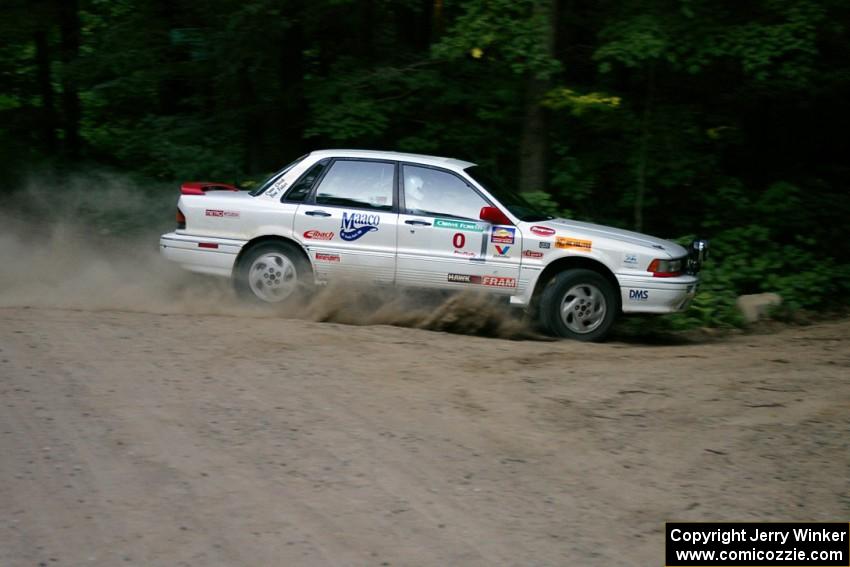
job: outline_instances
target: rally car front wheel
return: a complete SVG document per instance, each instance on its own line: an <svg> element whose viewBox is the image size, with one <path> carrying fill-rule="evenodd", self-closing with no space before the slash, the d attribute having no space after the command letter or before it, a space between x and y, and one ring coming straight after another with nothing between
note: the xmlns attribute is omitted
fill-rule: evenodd
<svg viewBox="0 0 850 567"><path fill-rule="evenodd" d="M583 269L573 269L559 273L549 283L543 291L540 302L540 318L543 325L549 332L557 336L583 341L601 341L607 336L619 312L619 305L614 287L605 277L595 271Z"/></svg>
<svg viewBox="0 0 850 567"><path fill-rule="evenodd" d="M307 293L311 280L310 269L308 263L294 246L283 242L263 244L251 249L240 259L235 275L234 283L238 293L245 298L266 303L295 303Z"/></svg>

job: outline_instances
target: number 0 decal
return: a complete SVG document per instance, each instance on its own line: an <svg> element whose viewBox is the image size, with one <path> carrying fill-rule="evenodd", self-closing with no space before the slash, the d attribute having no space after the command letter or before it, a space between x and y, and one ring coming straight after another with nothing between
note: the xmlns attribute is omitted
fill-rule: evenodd
<svg viewBox="0 0 850 567"><path fill-rule="evenodd" d="M455 248L462 248L465 246L466 238L463 233L456 233L453 238L453 244Z"/></svg>

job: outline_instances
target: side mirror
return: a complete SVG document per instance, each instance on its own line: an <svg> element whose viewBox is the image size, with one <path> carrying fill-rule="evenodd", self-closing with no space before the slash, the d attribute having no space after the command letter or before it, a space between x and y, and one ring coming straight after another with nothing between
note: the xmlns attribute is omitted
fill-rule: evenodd
<svg viewBox="0 0 850 567"><path fill-rule="evenodd" d="M490 206L481 207L479 219L495 225L513 225L512 221L500 210L498 208Z"/></svg>

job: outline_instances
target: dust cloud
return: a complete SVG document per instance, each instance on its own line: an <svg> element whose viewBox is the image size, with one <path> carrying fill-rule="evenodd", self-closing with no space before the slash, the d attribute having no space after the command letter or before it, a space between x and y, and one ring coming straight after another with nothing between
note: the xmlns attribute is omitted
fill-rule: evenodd
<svg viewBox="0 0 850 567"><path fill-rule="evenodd" d="M237 297L228 280L189 273L160 257L158 246L159 235L173 228L177 194L175 186L141 186L125 176L105 173L93 173L66 179L37 179L24 189L0 199L0 307L22 307L145 312L264 317L284 317L356 325L393 325L465 334L518 339L537 337L508 307L485 295L470 293L449 295L393 289L378 289L342 282L318 288L306 304L290 308L250 303Z"/></svg>

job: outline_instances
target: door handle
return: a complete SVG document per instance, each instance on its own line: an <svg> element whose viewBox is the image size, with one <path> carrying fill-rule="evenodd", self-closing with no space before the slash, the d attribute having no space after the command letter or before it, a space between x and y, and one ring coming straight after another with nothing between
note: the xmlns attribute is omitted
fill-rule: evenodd
<svg viewBox="0 0 850 567"><path fill-rule="evenodd" d="M307 215L312 216L323 217L327 217L331 216L331 214L323 211L318 210L314 210L312 211L308 211L304 213Z"/></svg>
<svg viewBox="0 0 850 567"><path fill-rule="evenodd" d="M405 223L410 225L423 226L431 226L431 223L426 221L416 220L406 220Z"/></svg>

